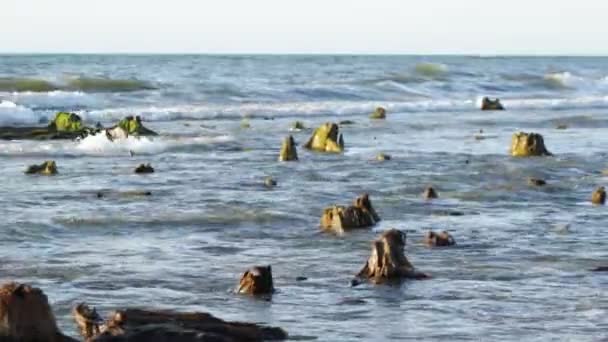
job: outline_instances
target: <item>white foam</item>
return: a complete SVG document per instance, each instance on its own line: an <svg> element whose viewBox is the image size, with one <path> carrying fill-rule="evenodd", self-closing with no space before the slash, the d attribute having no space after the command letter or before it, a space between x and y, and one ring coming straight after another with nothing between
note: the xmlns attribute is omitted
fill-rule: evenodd
<svg viewBox="0 0 608 342"><path fill-rule="evenodd" d="M574 75L569 72L563 72L559 73L551 73L544 76L544 80L549 87L558 88L569 88L573 89L578 88L585 86L585 80L582 78Z"/></svg>
<svg viewBox="0 0 608 342"><path fill-rule="evenodd" d="M8 101L0 101L0 125L4 126L20 124L37 124L41 118L35 114L32 110L23 106L15 104L14 102Z"/></svg>
<svg viewBox="0 0 608 342"><path fill-rule="evenodd" d="M97 106L101 103L100 99L93 95L78 91L61 91L44 92L13 92L6 96L14 102L32 108L52 108L50 109L64 108L68 109L75 107L90 107Z"/></svg>
<svg viewBox="0 0 608 342"><path fill-rule="evenodd" d="M160 153L166 150L168 145L167 142L160 139L153 139L146 137L138 137L130 136L125 139L119 139L112 141L108 140L105 134L97 134L93 136L88 136L77 143L76 150L84 152L87 154L112 155L126 155L131 151L137 154L155 154Z"/></svg>

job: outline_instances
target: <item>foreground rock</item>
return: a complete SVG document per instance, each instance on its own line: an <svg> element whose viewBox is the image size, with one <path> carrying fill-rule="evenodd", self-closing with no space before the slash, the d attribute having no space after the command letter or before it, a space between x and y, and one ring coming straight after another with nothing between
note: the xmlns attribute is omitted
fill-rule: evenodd
<svg viewBox="0 0 608 342"><path fill-rule="evenodd" d="M135 168L134 172L138 174L145 174L154 173L155 171L153 167L152 167L150 163L146 164L141 164L137 167Z"/></svg>
<svg viewBox="0 0 608 342"><path fill-rule="evenodd" d="M71 342L75 340L62 334L58 327L47 298L41 290L25 284L12 283L8 283L0 286L0 341L7 342Z"/></svg>
<svg viewBox="0 0 608 342"><path fill-rule="evenodd" d="M296 147L295 142L292 136L290 135L283 140L280 152L279 161L297 161L298 159L297 151Z"/></svg>
<svg viewBox="0 0 608 342"><path fill-rule="evenodd" d="M52 175L54 175L58 173L57 168L55 161L46 161L39 165L31 165L26 169L25 173L28 174Z"/></svg>
<svg viewBox="0 0 608 342"><path fill-rule="evenodd" d="M606 200L606 194L605 187L602 186L598 188L592 193L592 197L591 200L593 204L600 205L604 205Z"/></svg>
<svg viewBox="0 0 608 342"><path fill-rule="evenodd" d="M125 309L114 312L105 323L94 309L89 308L86 304L80 304L73 311L74 318L82 334L87 341L94 341L101 342L110 341L117 342L121 341L130 342L163 342L167 341L184 342L195 342L211 341L215 342L264 341L272 341L283 340L287 339L287 333L279 328L259 326L255 324L224 321L209 314L196 312L182 313L167 311L152 311L137 309Z"/></svg>
<svg viewBox="0 0 608 342"><path fill-rule="evenodd" d="M436 247L452 246L456 244L455 239L446 231L439 232L435 232L431 230L426 233L424 239L424 243L429 246Z"/></svg>
<svg viewBox="0 0 608 342"><path fill-rule="evenodd" d="M517 157L542 156L551 156L552 154L546 149L542 135L535 133L531 133L520 132L513 134L510 152L511 155Z"/></svg>
<svg viewBox="0 0 608 342"><path fill-rule="evenodd" d="M493 100L487 97L482 98L481 110L487 111L496 110L503 110L505 109L498 98L497 98Z"/></svg>
<svg viewBox="0 0 608 342"><path fill-rule="evenodd" d="M417 271L404 254L404 249L406 242L406 234L396 229L391 229L383 233L379 238L372 242L372 248L371 255L365 265L357 275L358 279L366 279L376 284L405 279L422 279L430 277L425 273Z"/></svg>
<svg viewBox="0 0 608 342"><path fill-rule="evenodd" d="M335 153L339 153L343 152L344 148L344 143L343 138L341 134L339 134L339 128L337 124L328 122L322 125L314 131L311 137L307 143L306 142L305 148L320 152Z"/></svg>
<svg viewBox="0 0 608 342"><path fill-rule="evenodd" d="M325 230L330 230L339 234L343 233L347 230L362 228L367 228L372 226L379 222L380 218L373 207L368 194L364 194L356 199L353 205L347 207L334 205L334 206L324 209L321 220L321 228Z"/></svg>
<svg viewBox="0 0 608 342"><path fill-rule="evenodd" d="M374 112L370 115L370 119L385 119L386 117L386 110L382 107L377 107Z"/></svg>
<svg viewBox="0 0 608 342"><path fill-rule="evenodd" d="M246 271L241 278L237 289L237 293L255 295L263 295L272 294L274 291L272 274L271 265L267 266L255 266Z"/></svg>

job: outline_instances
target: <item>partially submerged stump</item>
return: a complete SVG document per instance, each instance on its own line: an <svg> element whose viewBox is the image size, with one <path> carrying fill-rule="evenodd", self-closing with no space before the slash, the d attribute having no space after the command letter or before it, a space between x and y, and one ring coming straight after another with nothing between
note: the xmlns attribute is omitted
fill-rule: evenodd
<svg viewBox="0 0 608 342"><path fill-rule="evenodd" d="M108 341L141 342L163 342L167 341L186 342L202 342L206 341L221 342L230 342L249 341L254 342L283 340L287 339L287 334L283 329L272 327L266 327L250 323L232 322L224 321L207 313L192 312L188 313L181 313L169 311L153 311L138 309L130 309L120 310L113 313L107 321L103 322L94 309L90 309L86 304L80 304L72 312L81 332L87 341L104 342Z"/></svg>
<svg viewBox="0 0 608 342"><path fill-rule="evenodd" d="M342 134L339 133L339 128L337 124L328 122L322 125L315 130L309 140L305 145L305 148L320 152L337 153L343 152L344 148L344 143Z"/></svg>
<svg viewBox="0 0 608 342"><path fill-rule="evenodd" d="M373 207L368 194L364 194L356 199L353 205L347 207L334 205L334 206L324 209L321 220L321 228L325 230L331 230L338 233L342 233L347 230L361 228L367 228L372 226L379 222L380 218Z"/></svg>
<svg viewBox="0 0 608 342"><path fill-rule="evenodd" d="M604 205L606 200L606 194L605 187L601 186L594 191L592 195L591 201L593 204L600 205Z"/></svg>
<svg viewBox="0 0 608 342"><path fill-rule="evenodd" d="M493 100L487 97L482 98L481 110L487 111L494 110L503 110L505 109L498 98L497 98Z"/></svg>
<svg viewBox="0 0 608 342"><path fill-rule="evenodd" d="M424 191L422 195L424 199L428 200L433 199L435 199L439 197L437 192L432 186L428 186Z"/></svg>
<svg viewBox="0 0 608 342"><path fill-rule="evenodd" d="M28 174L54 175L58 173L57 168L55 161L50 160L52 161L46 161L39 165L31 165L26 169L25 173Z"/></svg>
<svg viewBox="0 0 608 342"><path fill-rule="evenodd" d="M386 110L382 107L377 107L374 112L370 115L370 119L385 119L386 117Z"/></svg>
<svg viewBox="0 0 608 342"><path fill-rule="evenodd" d="M429 230L425 235L424 239L424 243L429 246L438 247L448 246L452 246L456 244L456 242L452 235L447 232L448 231L436 232Z"/></svg>
<svg viewBox="0 0 608 342"><path fill-rule="evenodd" d="M269 176L264 179L264 186L267 188L272 188L276 186L277 186L277 181L273 178Z"/></svg>
<svg viewBox="0 0 608 342"><path fill-rule="evenodd" d="M372 242L372 248L371 255L365 265L357 275L358 278L367 279L376 284L405 279L422 279L430 277L425 273L417 271L404 254L404 249L406 242L406 234L396 229L391 229L382 233L380 237Z"/></svg>
<svg viewBox="0 0 608 342"><path fill-rule="evenodd" d="M60 342L77 341L62 334L58 327L47 298L41 290L25 284L12 283L8 283L0 286L0 341L13 342Z"/></svg>
<svg viewBox="0 0 608 342"><path fill-rule="evenodd" d="M141 164L137 167L135 168L134 172L138 174L143 174L154 173L155 171L153 167L152 167L150 163L146 164Z"/></svg>
<svg viewBox="0 0 608 342"><path fill-rule="evenodd" d="M292 125L289 130L292 131L298 132L299 131L306 129L306 127L303 122L299 121L295 121Z"/></svg>
<svg viewBox="0 0 608 342"><path fill-rule="evenodd" d="M271 266L255 266L246 271L241 278L237 289L237 293L255 295L263 295L272 294L274 291Z"/></svg>
<svg viewBox="0 0 608 342"><path fill-rule="evenodd" d="M279 161L297 161L298 159L297 151L296 147L295 142L292 136L290 135L283 140L280 152Z"/></svg>
<svg viewBox="0 0 608 342"><path fill-rule="evenodd" d="M392 159L391 155L386 154L382 153L378 154L376 157L377 162L378 161L387 161Z"/></svg>
<svg viewBox="0 0 608 342"><path fill-rule="evenodd" d="M552 154L546 149L542 135L535 133L516 132L518 133L513 134L510 152L512 156L517 157L542 156L551 156Z"/></svg>

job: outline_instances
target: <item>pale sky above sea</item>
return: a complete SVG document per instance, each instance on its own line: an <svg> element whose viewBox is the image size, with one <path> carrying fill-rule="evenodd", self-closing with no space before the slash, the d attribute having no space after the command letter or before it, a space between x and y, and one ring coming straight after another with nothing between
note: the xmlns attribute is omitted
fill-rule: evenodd
<svg viewBox="0 0 608 342"><path fill-rule="evenodd" d="M0 0L0 53L54 52L63 53L249 53L450 54L496 55L507 54L542 55L608 55L608 0L352 0L348 1L312 0L171 0Z"/></svg>

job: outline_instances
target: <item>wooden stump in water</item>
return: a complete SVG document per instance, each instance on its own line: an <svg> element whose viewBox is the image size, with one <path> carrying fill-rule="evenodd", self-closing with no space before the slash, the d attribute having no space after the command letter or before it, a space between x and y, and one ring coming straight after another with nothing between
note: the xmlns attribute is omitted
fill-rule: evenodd
<svg viewBox="0 0 608 342"><path fill-rule="evenodd" d="M377 284L392 281L406 279L422 279L430 277L427 274L417 271L404 254L404 249L406 242L406 234L396 229L391 229L383 233L379 238L372 242L372 246L371 255L365 265L357 275L358 278L367 279Z"/></svg>

